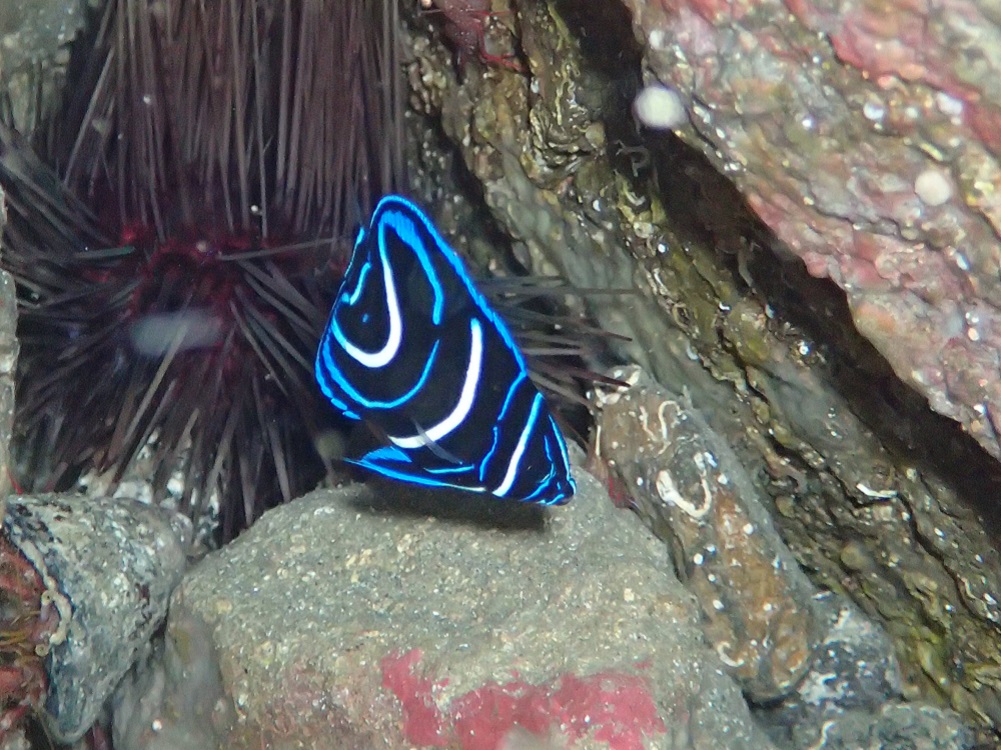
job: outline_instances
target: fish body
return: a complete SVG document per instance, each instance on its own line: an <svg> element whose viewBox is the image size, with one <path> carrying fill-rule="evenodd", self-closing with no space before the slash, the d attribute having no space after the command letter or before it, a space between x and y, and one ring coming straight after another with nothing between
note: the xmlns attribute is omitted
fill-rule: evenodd
<svg viewBox="0 0 1001 750"><path fill-rule="evenodd" d="M511 499L549 505L566 503L575 491L564 440L543 397L532 382L524 360L508 328L477 289L459 259L428 218L415 204L397 195L381 199L367 227L362 227L316 355L315 376L323 393L345 416L368 423L384 443L351 462L393 479L434 487L452 487Z"/></svg>

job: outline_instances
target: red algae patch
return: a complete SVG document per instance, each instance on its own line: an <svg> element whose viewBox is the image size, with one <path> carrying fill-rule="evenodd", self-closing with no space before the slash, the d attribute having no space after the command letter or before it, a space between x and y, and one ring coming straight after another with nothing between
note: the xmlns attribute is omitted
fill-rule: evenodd
<svg viewBox="0 0 1001 750"><path fill-rule="evenodd" d="M493 750L501 747L511 731L519 727L542 736L556 728L572 743L589 736L615 750L643 750L644 740L667 732L646 681L642 677L622 672L609 671L587 676L564 674L548 683L538 685L516 680L502 684L490 683L457 697L443 710L435 703L435 690L447 684L447 680L437 680L420 674L421 651L415 649L402 654L391 654L382 660L383 686L391 691L401 703L404 714L404 733L408 741L436 748L456 744L466 750Z"/></svg>

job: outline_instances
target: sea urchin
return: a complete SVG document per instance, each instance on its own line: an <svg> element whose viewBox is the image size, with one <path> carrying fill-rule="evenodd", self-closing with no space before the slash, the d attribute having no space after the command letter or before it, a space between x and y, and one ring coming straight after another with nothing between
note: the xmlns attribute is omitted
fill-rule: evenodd
<svg viewBox="0 0 1001 750"><path fill-rule="evenodd" d="M90 470L116 484L137 458L150 459L154 500L163 500L180 476L178 507L199 520L214 495L219 501L221 538L230 538L266 508L305 490L323 471L313 443L320 410L311 376L312 354L328 311L323 288L334 282L345 261L346 235L381 194L393 188L401 172L400 103L393 35L396 7L390 0L221 0L215 3L108 0L90 35L74 48L64 102L47 125L26 140L11 122L0 133L0 177L8 207L3 264L19 285L21 347L15 453L19 482L28 489L65 489Z"/></svg>

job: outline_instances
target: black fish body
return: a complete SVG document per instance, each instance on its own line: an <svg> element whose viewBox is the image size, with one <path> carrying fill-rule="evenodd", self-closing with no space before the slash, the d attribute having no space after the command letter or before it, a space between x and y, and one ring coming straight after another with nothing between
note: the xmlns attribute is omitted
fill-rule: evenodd
<svg viewBox="0 0 1001 750"><path fill-rule="evenodd" d="M476 288L458 258L420 208L396 195L382 198L367 227L361 230L317 353L315 372L318 384L332 404L350 418L367 421L386 437L385 444L351 461L383 475L421 485L455 487L511 499L549 504L565 504L575 490L564 441L542 396L531 381L523 358L506 326Z"/></svg>

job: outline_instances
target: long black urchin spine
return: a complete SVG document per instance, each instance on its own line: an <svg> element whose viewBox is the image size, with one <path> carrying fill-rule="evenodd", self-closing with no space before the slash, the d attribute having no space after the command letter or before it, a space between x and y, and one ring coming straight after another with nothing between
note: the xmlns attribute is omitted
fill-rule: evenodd
<svg viewBox="0 0 1001 750"><path fill-rule="evenodd" d="M309 364L329 306L324 287L337 282L353 229L382 193L393 190L401 174L401 92L394 30L397 9L391 0L221 0L215 3L108 0L86 42L74 49L63 107L28 145L10 127L3 132L0 174L10 210L3 263L20 287L22 356L17 424L20 481L26 488L66 488L85 472L101 473L114 485L139 458L150 464L154 496L163 499L180 478L179 506L197 519L215 498L224 539L234 535L267 507L305 491L323 469L314 448L319 408Z"/></svg>

